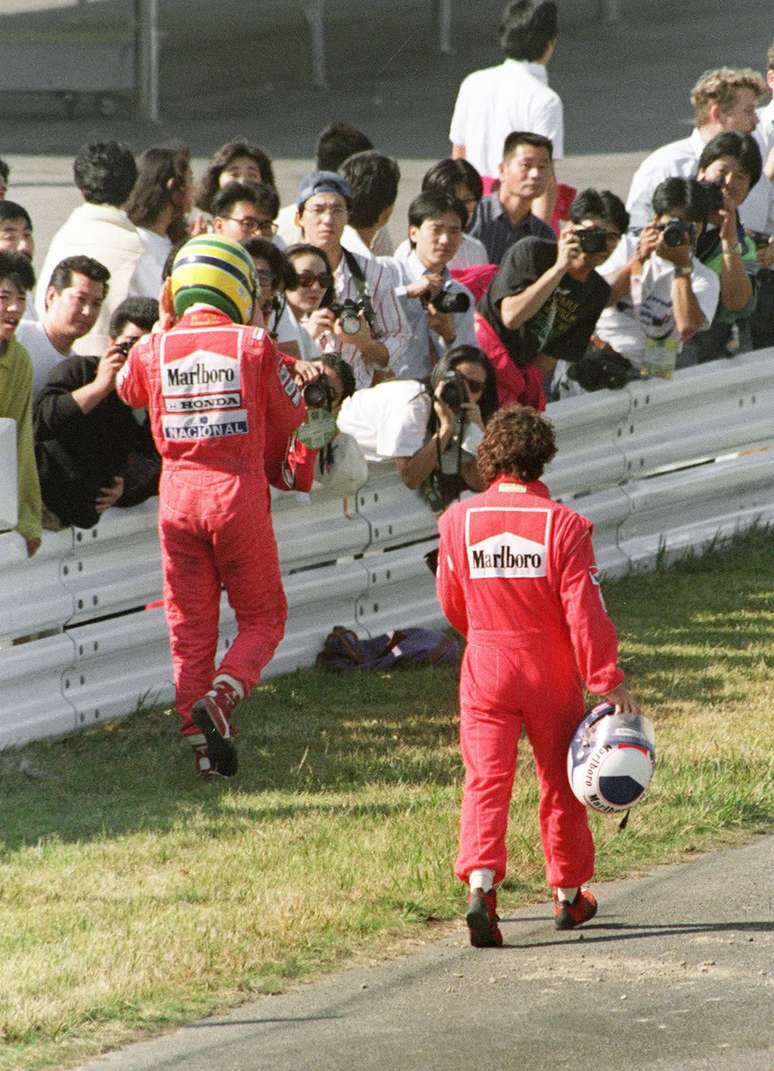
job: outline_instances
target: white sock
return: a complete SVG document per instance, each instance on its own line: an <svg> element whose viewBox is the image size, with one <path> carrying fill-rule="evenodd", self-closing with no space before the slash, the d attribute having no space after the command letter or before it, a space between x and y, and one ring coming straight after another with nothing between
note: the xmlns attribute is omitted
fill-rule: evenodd
<svg viewBox="0 0 774 1071"><path fill-rule="evenodd" d="M490 891L493 886L494 870L486 868L479 868L470 872L469 879L469 886L471 890L476 889L480 889L485 893Z"/></svg>
<svg viewBox="0 0 774 1071"><path fill-rule="evenodd" d="M565 888L563 887L557 887L557 892L559 900L569 903L573 903L578 891L578 887Z"/></svg>
<svg viewBox="0 0 774 1071"><path fill-rule="evenodd" d="M244 687L241 682L229 674L225 673L218 673L213 680L212 685L213 691L219 682L223 681L232 687L237 693L240 699L243 700L245 696L245 692Z"/></svg>

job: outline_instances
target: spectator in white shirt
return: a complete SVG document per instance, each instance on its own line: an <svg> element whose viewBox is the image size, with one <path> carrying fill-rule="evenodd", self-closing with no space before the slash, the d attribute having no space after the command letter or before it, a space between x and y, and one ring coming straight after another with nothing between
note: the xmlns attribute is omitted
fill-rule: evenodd
<svg viewBox="0 0 774 1071"><path fill-rule="evenodd" d="M468 159L483 176L497 176L504 140L514 130L528 131L549 138L553 146L553 160L562 159L564 154L564 131L562 102L557 94L549 88L546 69L554 54L559 33L557 4L549 0L513 0L505 5L500 26L500 43L506 58L503 64L474 72L466 77L460 86L449 133L453 156ZM536 206L536 214L547 223L551 220L556 197L556 182L552 167L551 179L545 194Z"/></svg>
<svg viewBox="0 0 774 1071"><path fill-rule="evenodd" d="M429 375L439 358L455 345L477 346L474 318L474 302L470 291L451 277L448 266L459 248L467 215L466 206L447 194L427 192L415 197L409 208L409 249L401 256L395 258L401 270L403 284L395 290L412 333L410 341L400 357L391 367L398 378L421 379Z"/></svg>
<svg viewBox="0 0 774 1071"><path fill-rule="evenodd" d="M352 198L348 224L342 236L342 244L351 252L364 256L374 256L373 245L377 236L384 231L391 217L397 197L400 178L400 169L397 161L374 150L368 150L349 157L340 167L340 171L348 181L352 190Z"/></svg>
<svg viewBox="0 0 774 1071"><path fill-rule="evenodd" d="M187 215L192 208L193 194L193 178L188 147L183 146L173 147L152 147L143 152L138 160L138 175L126 206L127 214L138 230L157 274L156 299L160 292L164 265L174 245L188 236Z"/></svg>
<svg viewBox="0 0 774 1071"><path fill-rule="evenodd" d="M704 73L693 88L691 94L695 125L689 137L662 146L647 157L634 174L626 203L631 219L631 228L642 228L651 219L651 203L656 187L668 177L688 178L695 175L699 158L706 143L718 134L728 130L751 134L757 125L756 104L767 86L757 71L747 68L737 70L725 67Z"/></svg>
<svg viewBox="0 0 774 1071"><path fill-rule="evenodd" d="M751 318L752 343L754 350L774 345L774 95L769 103L757 111L758 123L753 135L758 142L763 162L763 174L740 207L740 216L745 229L753 238L758 249L757 257L760 268L757 279L758 287L757 304ZM774 94L774 42L767 53L767 72L766 77L769 90Z"/></svg>
<svg viewBox="0 0 774 1071"><path fill-rule="evenodd" d="M286 255L295 270L295 278L285 294L290 312L298 328L300 354L304 360L313 360L336 344L334 329L335 316L330 307L334 294L334 279L327 256L323 250L307 243L296 243L287 248Z"/></svg>
<svg viewBox="0 0 774 1071"><path fill-rule="evenodd" d="M675 177L663 181L654 192L651 218L638 236L625 234L612 256L597 270L612 286L609 303L597 321L596 334L639 368L652 369L657 366L668 376L674 367L680 367L679 344L708 327L716 311L720 289L718 275L695 258L695 246L708 217L708 194L696 180Z"/></svg>
<svg viewBox="0 0 774 1071"><path fill-rule="evenodd" d="M49 283L54 267L66 258L82 255L96 260L108 270L111 283L109 293L91 330L77 341L76 351L84 355L103 352L108 346L110 317L117 306L128 296L158 297L155 267L137 230L123 209L138 174L133 154L127 146L115 141L89 143L81 148L74 162L74 179L85 202L75 209L53 238L38 277L36 303L39 315L43 316Z"/></svg>
<svg viewBox="0 0 774 1071"><path fill-rule="evenodd" d="M105 266L92 258L84 256L74 256L65 259L55 266L45 290L45 305L40 321L25 320L19 325L16 335L17 339L29 352L33 367L33 401L37 398L51 370L65 358L70 356L77 341L85 337L94 338L90 333L104 306L108 292L110 274Z"/></svg>
<svg viewBox="0 0 774 1071"><path fill-rule="evenodd" d="M394 292L394 271L379 263L377 259L360 257L345 250L341 241L351 205L351 187L343 176L330 172L314 172L301 179L297 201L297 218L306 241L324 250L334 274L335 310L338 314L334 326L334 334L337 350L352 367L358 389L372 384L376 372L382 377L390 364L396 363L409 340L409 330ZM346 330L340 313L347 305L355 312L359 327L351 332Z"/></svg>
<svg viewBox="0 0 774 1071"><path fill-rule="evenodd" d="M339 429L355 438L368 462L394 461L402 481L410 489L424 488L433 506L441 509L466 489L480 490L482 486L476 463L476 453L483 436L486 423L498 407L495 371L479 348L466 346L451 348L436 365L431 376L424 380L392 380L355 393L344 401L338 419Z"/></svg>
<svg viewBox="0 0 774 1071"><path fill-rule="evenodd" d="M488 256L482 241L467 233L467 229L472 223L478 204L483 196L483 185L480 175L466 159L447 158L433 165L425 174L422 181L422 192L440 193L453 197L464 205L466 212L465 230L458 251L447 266L450 270L467 268L476 265L488 263ZM410 250L408 239L404 239L396 251L396 258L405 257Z"/></svg>

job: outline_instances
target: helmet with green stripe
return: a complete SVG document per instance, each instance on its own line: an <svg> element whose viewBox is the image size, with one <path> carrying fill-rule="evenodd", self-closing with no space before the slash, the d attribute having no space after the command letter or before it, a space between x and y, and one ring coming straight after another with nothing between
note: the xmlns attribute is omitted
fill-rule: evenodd
<svg viewBox="0 0 774 1071"><path fill-rule="evenodd" d="M194 304L201 303L216 307L236 323L247 323L251 320L256 293L255 269L252 259L240 244L222 235L204 234L192 238L181 247L174 260L171 276L172 293L175 312L180 316Z"/></svg>

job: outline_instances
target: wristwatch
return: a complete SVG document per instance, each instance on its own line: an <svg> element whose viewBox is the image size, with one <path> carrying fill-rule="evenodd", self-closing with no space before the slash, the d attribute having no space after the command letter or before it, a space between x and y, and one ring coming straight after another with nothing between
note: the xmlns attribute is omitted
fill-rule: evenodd
<svg viewBox="0 0 774 1071"><path fill-rule="evenodd" d="M722 249L722 255L742 255L742 251L743 252L741 243L737 242L736 244L728 248Z"/></svg>
<svg viewBox="0 0 774 1071"><path fill-rule="evenodd" d="M684 266L676 265L674 268L674 274L675 278L684 278L692 276L693 270L692 266Z"/></svg>

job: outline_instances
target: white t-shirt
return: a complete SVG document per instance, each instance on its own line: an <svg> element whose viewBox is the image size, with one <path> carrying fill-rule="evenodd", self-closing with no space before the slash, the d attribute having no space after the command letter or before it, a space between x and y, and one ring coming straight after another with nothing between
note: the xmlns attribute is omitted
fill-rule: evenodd
<svg viewBox="0 0 774 1071"><path fill-rule="evenodd" d="M689 137L662 146L650 154L641 164L633 176L625 208L630 212L630 228L642 228L653 218L652 199L656 187L667 178L674 177L690 178L695 177L699 158L706 144L695 127Z"/></svg>
<svg viewBox="0 0 774 1071"><path fill-rule="evenodd" d="M27 349L31 358L33 370L33 400L37 399L53 368L72 353L61 353L50 341L40 321L22 320L18 325L15 335L17 341Z"/></svg>
<svg viewBox="0 0 774 1071"><path fill-rule="evenodd" d="M630 291L621 298L615 307L606 307L597 322L595 334L638 367L644 362L647 338L680 340L674 318L671 289L674 276L674 264L653 253L644 263L642 276L632 276ZM717 307L719 296L719 276L693 257L692 289L705 319L704 330L711 323ZM632 235L624 235L610 258L597 270L611 285L616 274L635 255L638 239Z"/></svg>
<svg viewBox="0 0 774 1071"><path fill-rule="evenodd" d="M137 227L138 232L146 248L146 256L143 260L145 268L146 288L151 290L150 296L159 297L163 283L162 277L163 269L173 244L170 238L166 235L162 235L143 227Z"/></svg>
<svg viewBox="0 0 774 1071"><path fill-rule="evenodd" d="M464 79L459 90L448 136L453 144L465 146L465 158L484 176L497 176L506 137L514 130L529 131L550 138L553 145L553 160L563 159L564 153L563 106L558 94L549 87L546 68L543 64L506 59L501 65L473 72Z"/></svg>
<svg viewBox="0 0 774 1071"><path fill-rule="evenodd" d="M367 461L375 462L413 456L425 442L431 403L430 396L420 383L414 380L392 380L356 392L343 402L337 421L340 430L352 436L357 442Z"/></svg>
<svg viewBox="0 0 774 1071"><path fill-rule="evenodd" d="M750 191L747 197L739 207L740 218L746 229L774 235L774 184L762 173L760 180ZM753 134L760 148L764 165L774 145L774 99L765 107L757 110L759 122Z"/></svg>

